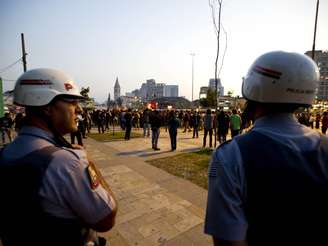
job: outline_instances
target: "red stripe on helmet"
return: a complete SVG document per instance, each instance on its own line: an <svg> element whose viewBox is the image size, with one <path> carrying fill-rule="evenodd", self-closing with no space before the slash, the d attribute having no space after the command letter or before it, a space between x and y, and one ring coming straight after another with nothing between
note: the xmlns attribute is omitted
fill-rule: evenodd
<svg viewBox="0 0 328 246"><path fill-rule="evenodd" d="M24 79L26 80L21 80L20 83L20 85L48 85L52 84L50 80L44 80L28 79Z"/></svg>
<svg viewBox="0 0 328 246"><path fill-rule="evenodd" d="M255 69L257 69L263 72L265 72L273 75L280 76L282 75L282 73L278 71L273 70L259 66L255 66Z"/></svg>

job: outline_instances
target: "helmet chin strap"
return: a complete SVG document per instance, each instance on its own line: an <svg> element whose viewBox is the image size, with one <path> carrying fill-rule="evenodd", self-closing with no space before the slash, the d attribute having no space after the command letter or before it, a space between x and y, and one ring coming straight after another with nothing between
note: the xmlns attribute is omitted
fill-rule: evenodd
<svg viewBox="0 0 328 246"><path fill-rule="evenodd" d="M244 111L245 116L248 121L251 120L253 123L255 120L255 107L254 102L250 101L247 101L246 104Z"/></svg>
<svg viewBox="0 0 328 246"><path fill-rule="evenodd" d="M44 115L44 118L42 119L45 123L50 131L54 136L54 140L58 146L62 147L71 148L73 149L74 148L59 132L54 126L51 120L48 116Z"/></svg>

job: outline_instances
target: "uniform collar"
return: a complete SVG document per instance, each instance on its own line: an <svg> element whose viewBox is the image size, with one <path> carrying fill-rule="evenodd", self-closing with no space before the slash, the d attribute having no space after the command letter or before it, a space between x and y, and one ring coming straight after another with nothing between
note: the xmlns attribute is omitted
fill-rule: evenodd
<svg viewBox="0 0 328 246"><path fill-rule="evenodd" d="M279 114L274 114L263 116L257 119L254 124L254 128L260 127L271 126L279 126L281 127L283 125L295 125L293 126L299 125L299 123L293 113L277 113Z"/></svg>
<svg viewBox="0 0 328 246"><path fill-rule="evenodd" d="M39 137L49 141L49 142L54 143L55 143L54 139L54 135L51 133L40 128L31 126L25 126L20 130L19 135L29 135Z"/></svg>

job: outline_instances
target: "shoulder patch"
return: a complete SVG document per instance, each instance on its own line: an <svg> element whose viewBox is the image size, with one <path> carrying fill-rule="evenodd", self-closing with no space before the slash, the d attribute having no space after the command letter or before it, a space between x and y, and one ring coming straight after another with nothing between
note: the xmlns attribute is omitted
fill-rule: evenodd
<svg viewBox="0 0 328 246"><path fill-rule="evenodd" d="M218 174L218 171L220 163L218 162L211 162L210 165L208 172L208 177L211 178L216 178Z"/></svg>
<svg viewBox="0 0 328 246"><path fill-rule="evenodd" d="M91 189L96 189L99 185L100 183L99 178L96 172L92 166L90 165L88 165L87 170L88 175L91 187Z"/></svg>
<svg viewBox="0 0 328 246"><path fill-rule="evenodd" d="M222 147L223 148L233 141L233 139L230 139L219 145L214 152L212 157L208 171L208 177L215 178L219 175L220 171L222 168L222 160L217 159L215 155L216 155L215 151L222 151Z"/></svg>

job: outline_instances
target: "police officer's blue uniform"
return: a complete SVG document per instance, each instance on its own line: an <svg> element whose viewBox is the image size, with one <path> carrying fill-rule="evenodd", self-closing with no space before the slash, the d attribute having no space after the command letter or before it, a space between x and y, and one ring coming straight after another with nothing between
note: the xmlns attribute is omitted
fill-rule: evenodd
<svg viewBox="0 0 328 246"><path fill-rule="evenodd" d="M9 180L8 175L1 182L1 190L8 193L12 191L18 193L10 196L14 200L16 204L9 205L14 201L7 200L1 202L1 206L9 210L14 209L19 209L24 212L19 214L29 213L25 208L30 208L34 210L29 212L39 213L34 209L39 206L42 211L43 220L46 216L48 218L40 222L38 215L35 215L35 221L22 221L15 215L15 211L1 211L2 215L8 215L7 218L13 217L12 223L16 223L27 226L32 226L22 229L34 234L27 238L23 238L15 237L22 242L27 243L31 239L36 240L31 242L34 245L52 245L59 243L58 245L67 245L71 242L76 242L72 245L77 245L83 242L83 232L91 225L95 224L110 214L115 203L104 188L100 185L92 184L87 171L88 162L86 154L83 150L69 149L57 146L55 142L52 134L37 127L23 127L20 132L19 136L9 145L5 148L1 154L1 162L0 167L3 170L9 170L11 166L19 165L28 159L26 165L35 166L32 168L27 168L29 175L26 174L9 172L13 179ZM23 195L19 193L19 187L27 192L36 192L32 190L37 188L36 196L32 201L29 195ZM48 241L42 243L36 239L41 238ZM64 228L74 229L65 233ZM45 225L33 225L33 223L45 223ZM32 178L30 180L24 179L24 176ZM33 230L33 228L37 228L42 231ZM30 200L19 199L23 197ZM3 184L5 179L8 184ZM31 163L34 157L35 163ZM48 151L48 155L43 153ZM30 184L31 189L27 188ZM41 234L45 232L46 236ZM35 171L29 172L34 169Z"/></svg>
<svg viewBox="0 0 328 246"><path fill-rule="evenodd" d="M326 196L328 189L328 141L326 137L322 137L319 133L299 124L293 114L277 114L257 119L252 130L248 133L237 137L217 149L213 155L209 170L208 204L206 213L205 232L219 239L230 241L238 241L247 240L250 245L284 245L282 238L293 238L293 243L323 240L325 234L319 225L320 221L324 222L328 217L328 210L323 207L328 205Z"/></svg>

